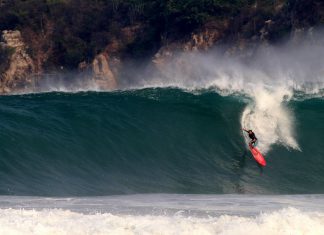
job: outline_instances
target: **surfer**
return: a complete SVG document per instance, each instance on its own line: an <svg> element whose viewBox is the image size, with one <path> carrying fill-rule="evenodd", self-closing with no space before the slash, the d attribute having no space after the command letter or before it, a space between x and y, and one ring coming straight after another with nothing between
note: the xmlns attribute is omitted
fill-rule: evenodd
<svg viewBox="0 0 324 235"><path fill-rule="evenodd" d="M248 135L251 140L249 144L251 146L255 145L255 144L257 140L257 139L253 131L251 130L247 130L243 128L244 131L248 133Z"/></svg>

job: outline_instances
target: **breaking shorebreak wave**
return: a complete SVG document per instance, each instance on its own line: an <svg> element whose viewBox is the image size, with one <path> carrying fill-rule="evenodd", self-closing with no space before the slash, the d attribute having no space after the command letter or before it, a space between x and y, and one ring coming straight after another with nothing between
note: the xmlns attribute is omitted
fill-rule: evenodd
<svg viewBox="0 0 324 235"><path fill-rule="evenodd" d="M62 196L93 196L117 194L150 193L244 193L271 194L310 193L324 193L324 148L323 144L324 134L324 101L321 97L313 98L296 92L281 102L275 98L284 96L282 92L259 94L259 101L243 94L221 95L213 89L205 90L188 91L172 88L146 88L148 89L108 92L48 93L8 96L0 97L0 126L1 130L0 167L0 194L5 195ZM265 154L268 165L263 171L251 158L241 127L252 128L258 137L260 150Z"/></svg>

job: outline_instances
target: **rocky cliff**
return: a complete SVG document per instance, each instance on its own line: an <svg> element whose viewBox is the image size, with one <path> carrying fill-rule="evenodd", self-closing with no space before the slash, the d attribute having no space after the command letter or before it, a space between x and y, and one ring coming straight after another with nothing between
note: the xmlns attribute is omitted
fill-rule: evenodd
<svg viewBox="0 0 324 235"><path fill-rule="evenodd" d="M2 37L3 41L0 46L11 50L12 52L8 59L9 61L9 65L7 69L2 73L1 79L0 92L5 93L22 90L29 90L33 88L34 84L34 76L35 66L33 61L27 52L28 48L24 42L19 31L2 31Z"/></svg>
<svg viewBox="0 0 324 235"><path fill-rule="evenodd" d="M170 66L171 63L174 66L179 67L183 66L183 64L180 57L175 57L175 55L182 52L203 51L207 51L223 38L225 34L229 27L229 20L223 20L221 21L214 21L208 22L202 27L198 31L194 32L187 38L169 43L166 45L161 47L157 53L153 57L152 61L158 70L163 74L165 70L165 66Z"/></svg>
<svg viewBox="0 0 324 235"><path fill-rule="evenodd" d="M102 53L98 55L97 55L93 61L92 63L93 79L94 82L97 87L101 90L108 90L115 89L117 86L117 82L116 75L118 72L116 69L117 65L119 64L119 60L115 58L111 58L107 53ZM113 73L112 67L115 68L115 70Z"/></svg>

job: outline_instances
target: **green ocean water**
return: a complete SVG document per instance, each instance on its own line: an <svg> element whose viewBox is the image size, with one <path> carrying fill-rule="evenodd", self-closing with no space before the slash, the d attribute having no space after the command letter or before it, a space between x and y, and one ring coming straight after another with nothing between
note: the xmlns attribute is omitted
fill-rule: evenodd
<svg viewBox="0 0 324 235"><path fill-rule="evenodd" d="M293 128L294 138L299 148L293 148L281 140L269 143L265 154L268 165L262 169L256 164L247 148L242 131L242 116L245 109L253 103L252 99L238 94L223 96L211 90L192 92L169 88L151 88L139 90L109 92L47 93L7 96L0 96L0 195L48 196L96 196L120 194L154 193L209 194L241 193L250 194L305 194L324 193L324 102L323 98L291 99L281 104L289 111L288 116ZM256 132L261 148L266 140Z"/></svg>

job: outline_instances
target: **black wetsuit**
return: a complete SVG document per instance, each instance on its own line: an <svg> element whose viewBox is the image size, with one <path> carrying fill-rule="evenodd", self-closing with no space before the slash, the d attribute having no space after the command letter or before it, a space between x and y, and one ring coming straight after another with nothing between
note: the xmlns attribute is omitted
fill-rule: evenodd
<svg viewBox="0 0 324 235"><path fill-rule="evenodd" d="M248 134L249 136L252 140L256 139L255 134L252 132Z"/></svg>
<svg viewBox="0 0 324 235"><path fill-rule="evenodd" d="M250 142L251 146L253 143L254 145L257 140L256 136L255 136L254 132L251 131L251 134L249 131L248 134L249 138L253 141Z"/></svg>

